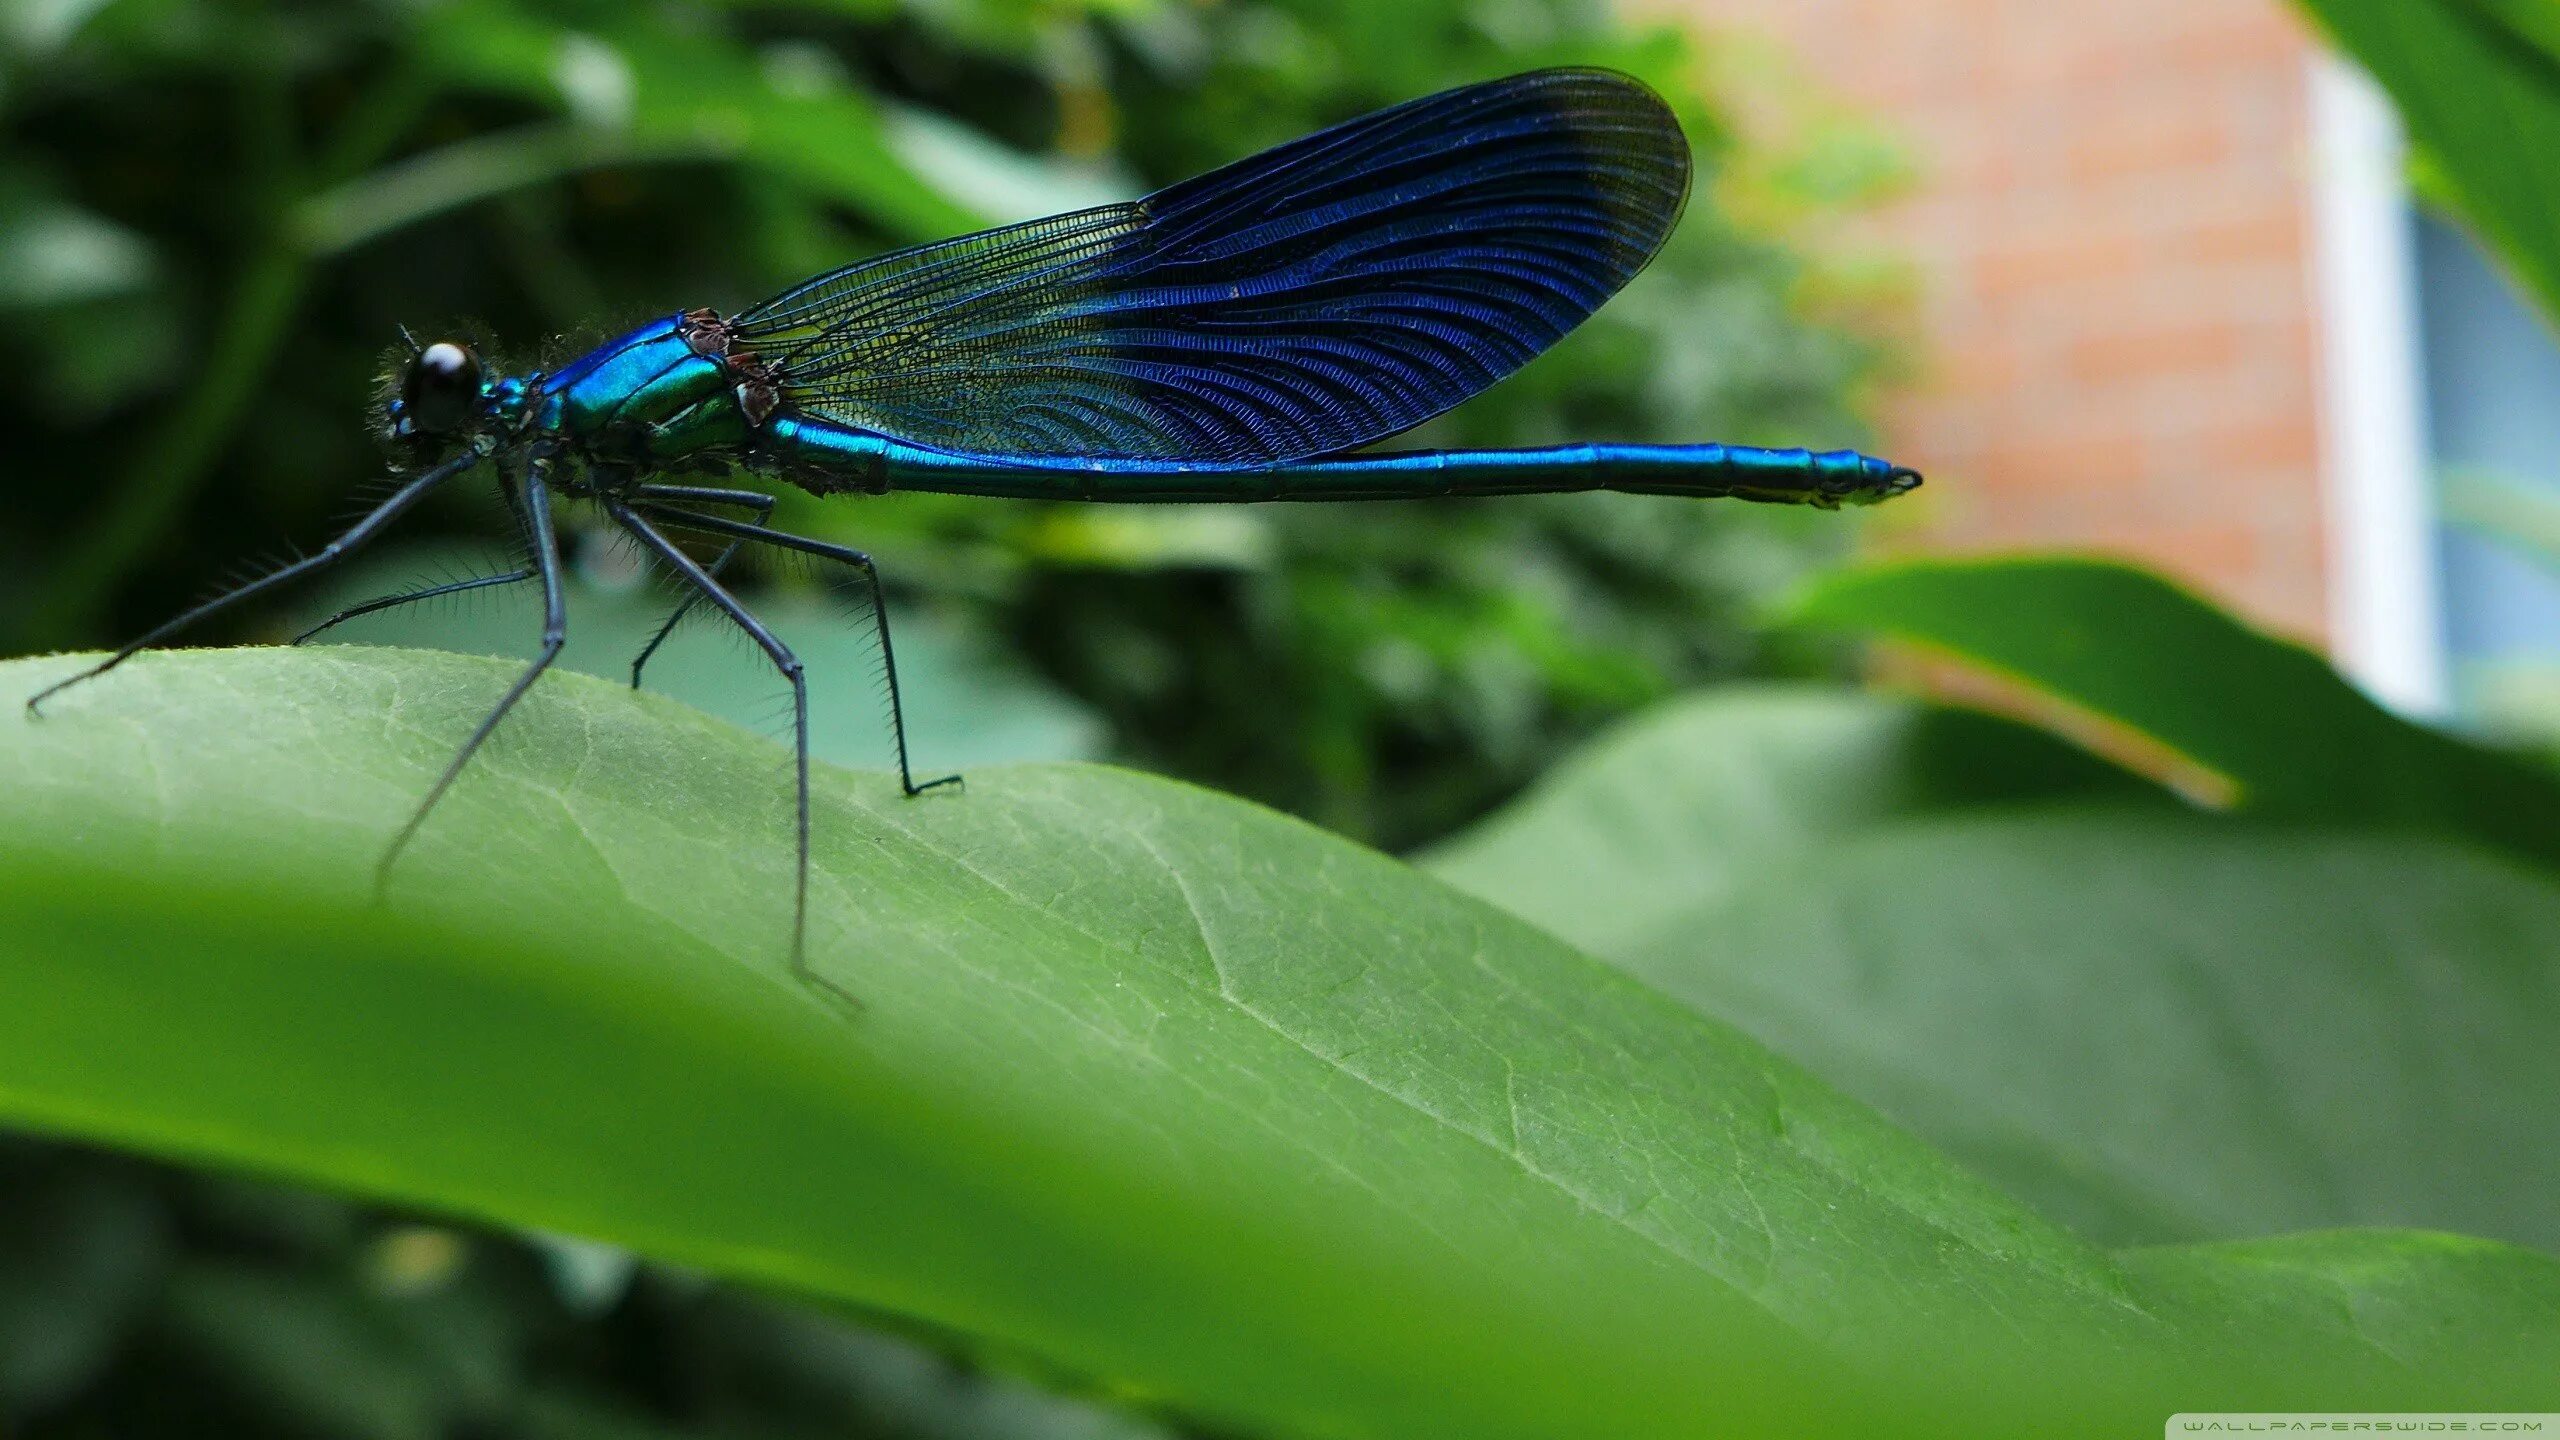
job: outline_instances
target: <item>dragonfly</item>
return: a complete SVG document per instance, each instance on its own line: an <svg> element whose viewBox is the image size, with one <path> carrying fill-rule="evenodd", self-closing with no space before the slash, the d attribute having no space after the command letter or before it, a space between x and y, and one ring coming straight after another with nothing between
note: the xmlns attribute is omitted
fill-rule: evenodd
<svg viewBox="0 0 2560 1440"><path fill-rule="evenodd" d="M545 609L539 650L435 779L379 860L382 880L484 743L560 654L568 626L554 502L588 502L681 584L683 600L634 665L632 677L694 604L708 605L749 638L791 687L794 725L797 863L789 960L806 981L811 826L808 697L802 662L720 578L743 546L814 556L863 584L883 660L899 782L909 797L957 783L914 778L879 567L862 551L773 528L777 483L824 497L910 491L1093 502L1356 501L1602 490L1840 508L1882 501L1919 485L1915 470L1859 453L1714 444L1580 443L1539 448L1364 451L1490 387L1563 338L1647 266L1674 230L1691 186L1690 148L1670 107L1640 80L1606 69L1560 67L1459 87L1345 122L1145 196L900 250L825 273L732 316L697 307L655 319L549 370L503 374L461 340L402 341L379 421L397 481L388 498L319 550L180 614L27 701L29 709L214 615L344 561L445 485L486 464L526 548L519 568L382 597L334 615L299 640L364 614L484 586L536 583Z"/></svg>

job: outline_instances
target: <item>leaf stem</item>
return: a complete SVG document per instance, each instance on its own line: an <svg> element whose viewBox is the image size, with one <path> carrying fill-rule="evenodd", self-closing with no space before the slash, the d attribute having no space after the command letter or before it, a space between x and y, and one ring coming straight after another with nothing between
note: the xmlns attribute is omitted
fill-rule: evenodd
<svg viewBox="0 0 2560 1440"><path fill-rule="evenodd" d="M292 228L308 252L330 257L429 217L594 168L718 157L734 148L707 141L649 140L555 121L497 134L474 136L413 157L310 196L295 211Z"/></svg>
<svg viewBox="0 0 2560 1440"><path fill-rule="evenodd" d="M117 479L105 487L106 507L59 561L48 584L52 601L31 619L32 638L41 646L76 639L92 632L116 583L155 540L174 523L194 497L252 395L260 388L284 333L309 286L308 260L297 248L278 237L262 243L236 279L211 352L197 370L193 386L170 419L158 429Z"/></svg>

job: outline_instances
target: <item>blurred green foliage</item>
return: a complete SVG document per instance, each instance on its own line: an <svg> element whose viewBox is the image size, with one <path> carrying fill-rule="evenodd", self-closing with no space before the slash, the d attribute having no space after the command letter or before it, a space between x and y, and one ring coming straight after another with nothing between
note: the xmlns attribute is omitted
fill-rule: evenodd
<svg viewBox="0 0 2560 1440"><path fill-rule="evenodd" d="M0 1149L0 1410L13 1436L324 1436L334 1440L425 1440L474 1435L550 1440L640 1440L702 1433L762 1440L824 1435L933 1440L1140 1440L1168 1433L1150 1422L975 1372L915 1343L870 1332L816 1307L750 1295L669 1270L636 1267L618 1251L568 1240L507 1240L392 1217L312 1192L16 1142Z"/></svg>
<svg viewBox="0 0 2560 1440"><path fill-rule="evenodd" d="M729 307L878 249L1144 190L1370 107L1469 79L1557 62L1611 63L1671 95L1698 150L1703 180L1673 246L1627 296L1548 359L1419 438L1466 445L1585 438L1857 443L1854 403L1880 352L1807 301L1839 296L1784 246L1729 217L1832 212L1892 175L1869 138L1839 133L1738 170L1694 40L1625 26L1584 0L777 0L773 4L454 0L32 0L0 7L0 339L24 359L0 406L12 444L0 531L0 652L103 643L153 621L289 540L316 543L381 469L366 414L396 326L465 330L521 363L555 358L635 318L697 303ZM1006 672L952 704L1054 690L1119 753L1398 846L1441 835L1526 782L1565 746L1633 706L1721 675L1820 668L1823 654L1770 654L1748 608L1846 543L1839 519L1623 497L1448 506L1118 512L911 497L820 505L793 496L786 520L880 553L906 610ZM0 1431L8 1434L1120 1436L1135 1422L953 1372L940 1360L779 1303L748 1299L573 1248L459 1234L310 1197L18 1143L0 1151ZM499 533L487 496L454 496L412 528L422 539ZM935 727L968 723L919 709L919 763L936 765ZM275 638L292 611L247 616L230 638Z"/></svg>

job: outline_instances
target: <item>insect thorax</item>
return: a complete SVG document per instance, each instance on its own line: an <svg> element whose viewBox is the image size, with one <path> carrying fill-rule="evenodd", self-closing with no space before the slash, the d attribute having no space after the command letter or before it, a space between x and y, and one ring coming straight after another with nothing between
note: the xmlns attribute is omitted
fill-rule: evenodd
<svg viewBox="0 0 2560 1440"><path fill-rule="evenodd" d="M593 454L641 462L666 463L746 448L779 404L779 388L760 359L732 344L729 328L715 312L705 309L662 318L592 350L545 380L542 423Z"/></svg>

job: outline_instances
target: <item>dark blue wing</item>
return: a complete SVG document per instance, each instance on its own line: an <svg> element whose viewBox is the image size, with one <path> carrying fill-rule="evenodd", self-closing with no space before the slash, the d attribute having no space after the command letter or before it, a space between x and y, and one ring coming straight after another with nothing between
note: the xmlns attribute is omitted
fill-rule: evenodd
<svg viewBox="0 0 2560 1440"><path fill-rule="evenodd" d="M984 454L1249 464L1281 462L1353 448L1409 428L1493 384L1569 332L1650 261L1676 222L1689 187L1689 149L1668 107L1639 81L1611 71L1559 68L1456 89L1347 122L1132 202L1076 212L898 252L818 278L735 317L738 340L780 369L786 402L823 418L936 448Z"/></svg>

